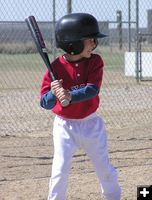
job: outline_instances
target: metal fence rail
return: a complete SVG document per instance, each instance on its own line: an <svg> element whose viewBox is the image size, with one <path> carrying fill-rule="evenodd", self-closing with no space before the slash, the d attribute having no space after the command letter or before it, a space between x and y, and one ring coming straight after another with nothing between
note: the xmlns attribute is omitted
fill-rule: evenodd
<svg viewBox="0 0 152 200"><path fill-rule="evenodd" d="M0 95L1 104L0 109L0 131L2 135L30 134L39 134L43 133L50 134L50 129L52 116L51 112L41 109L39 105L39 93L42 77L45 70L43 63L36 50L24 21L27 16L34 15L38 21L50 53L50 59L53 60L61 51L55 48L54 33L55 22L63 15L69 12L87 12L93 14L98 20L100 25L100 29L109 35L108 39L103 40L95 51L103 57L105 64L103 87L101 91L101 104L98 113L102 116L106 123L108 129L127 128L135 126L145 126L152 122L152 85L150 81L143 82L144 78L144 72L141 77L141 65L143 71L147 69L149 76L146 80L151 80L151 65L147 68L147 63L144 62L141 52L149 52L147 59L151 60L152 41L151 37L152 29L152 1L148 1L143 5L140 0L127 0L123 1L109 0L95 1L87 0L68 1L58 0L41 0L33 1L31 0L22 2L2 0L0 4ZM144 38L141 44L140 38L141 33ZM129 56L129 62L127 59Z"/></svg>

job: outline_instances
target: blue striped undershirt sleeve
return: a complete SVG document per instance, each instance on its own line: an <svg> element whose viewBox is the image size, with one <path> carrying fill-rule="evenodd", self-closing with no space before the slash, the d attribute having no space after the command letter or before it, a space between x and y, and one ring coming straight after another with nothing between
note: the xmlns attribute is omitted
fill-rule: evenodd
<svg viewBox="0 0 152 200"><path fill-rule="evenodd" d="M53 108L54 107L56 103L56 99L55 94L54 96L50 90L49 92L45 93L42 97L41 101L40 102L40 106L44 108L45 109L49 110Z"/></svg>
<svg viewBox="0 0 152 200"><path fill-rule="evenodd" d="M83 88L76 90L70 91L70 93L72 97L71 103L75 103L82 102L88 100L97 95L98 95L99 91L98 87L97 86L92 84L93 85L88 85Z"/></svg>

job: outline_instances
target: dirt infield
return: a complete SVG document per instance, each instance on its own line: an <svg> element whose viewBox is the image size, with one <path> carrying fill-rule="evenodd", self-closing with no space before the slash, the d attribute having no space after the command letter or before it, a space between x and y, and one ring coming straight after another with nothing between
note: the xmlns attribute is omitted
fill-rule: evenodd
<svg viewBox="0 0 152 200"><path fill-rule="evenodd" d="M1 115L0 118L0 200L46 200L48 192L48 184L51 173L51 168L53 155L52 134L52 124L54 116L51 113L40 108L39 103L39 89L30 89L26 88L16 89L14 85L14 89L0 89L0 96L1 103L0 110ZM104 118L108 131L109 156L112 163L118 170L120 184L122 188L122 200L137 200L137 185L148 185L152 184L152 85L148 83L137 84L131 83L127 80L118 86L116 79L109 78L109 81L106 76L101 100L102 104L97 113ZM69 179L69 184L67 196L67 200L102 200L100 192L99 184L90 161L83 150L79 150L73 158L71 173ZM106 81L108 81L108 87Z"/></svg>
<svg viewBox="0 0 152 200"><path fill-rule="evenodd" d="M51 172L52 158L53 154L52 137L47 135L44 137L35 137L1 136L0 143L0 178L0 192L1 200L42 200L47 199L48 187L48 183ZM140 128L119 130L109 133L109 152L111 161L118 170L120 183L122 190L122 200L136 200L136 191L137 185L147 185L151 184L152 176L152 160L151 156L152 152L152 145L151 132L152 128L146 127L145 129L140 127ZM100 193L100 189L98 183L98 181L88 158L83 151L78 151L74 157L69 181L68 196L67 200L101 200ZM41 132L42 136L43 132Z"/></svg>

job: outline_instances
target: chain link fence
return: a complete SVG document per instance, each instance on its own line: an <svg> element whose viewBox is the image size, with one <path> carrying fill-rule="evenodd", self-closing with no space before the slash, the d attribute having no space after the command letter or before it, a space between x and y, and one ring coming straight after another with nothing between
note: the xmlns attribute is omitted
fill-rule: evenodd
<svg viewBox="0 0 152 200"><path fill-rule="evenodd" d="M117 0L66 0L34 0L30 1L1 0L0 3L0 103L0 129L1 135L15 135L26 134L40 135L49 134L53 116L51 112L41 109L39 103L39 92L43 74L45 70L43 62L37 52L29 32L25 23L25 18L30 15L34 15L38 22L49 51L50 60L52 60L61 52L55 49L54 36L54 26L56 21L62 16L70 12L87 12L94 15L99 22L100 28L103 32L110 36L103 40L95 51L103 57L105 64L105 68L103 84L101 92L101 104L98 110L99 115L103 117L108 129L113 130L134 127L144 127L151 126L152 118L152 65L152 8L152 1L132 0L134 1L127 0L123 1Z"/></svg>

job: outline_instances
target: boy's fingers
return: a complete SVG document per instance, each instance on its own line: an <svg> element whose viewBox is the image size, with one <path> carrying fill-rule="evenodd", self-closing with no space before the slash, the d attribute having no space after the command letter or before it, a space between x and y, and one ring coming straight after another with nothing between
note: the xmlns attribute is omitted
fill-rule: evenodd
<svg viewBox="0 0 152 200"><path fill-rule="evenodd" d="M61 101L61 100L68 99L70 101L71 101L71 97L72 98L69 92L66 90L62 88L58 90L56 94L57 98Z"/></svg>
<svg viewBox="0 0 152 200"><path fill-rule="evenodd" d="M51 83L51 91L54 93L56 93L57 90L61 88L62 88L62 84L63 80L62 79L60 80L56 80L52 82Z"/></svg>

